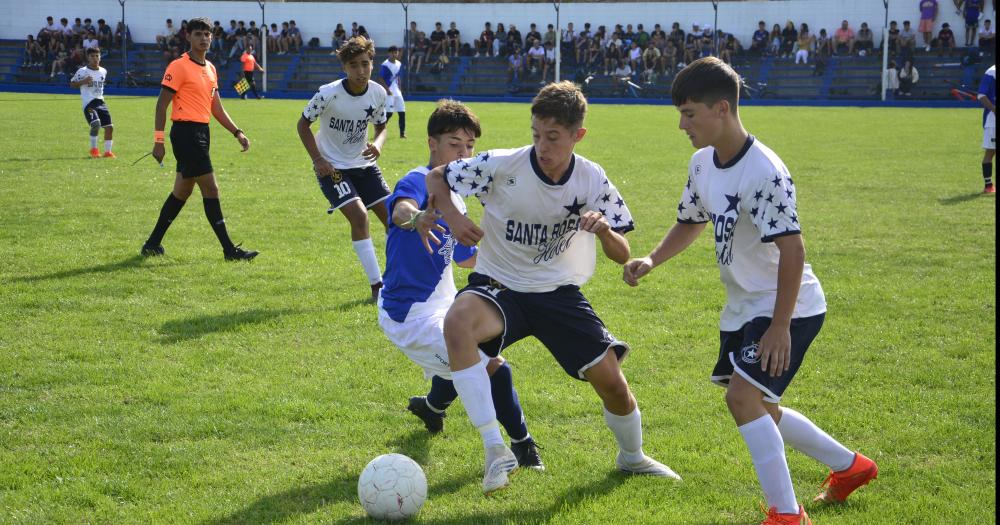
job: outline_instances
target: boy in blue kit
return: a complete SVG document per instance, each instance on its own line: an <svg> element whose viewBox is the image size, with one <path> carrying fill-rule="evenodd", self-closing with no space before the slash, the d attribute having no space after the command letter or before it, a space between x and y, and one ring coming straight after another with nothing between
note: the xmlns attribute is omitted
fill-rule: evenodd
<svg viewBox="0 0 1000 525"><path fill-rule="evenodd" d="M671 98L681 114L680 127L698 150L690 161L688 182L678 209L678 220L658 246L646 257L629 261L624 268L624 279L631 287L657 266L685 250L711 222L716 243L716 256L728 301L720 319L720 354L710 380L727 388L726 401L749 451L770 509L762 525L811 524L803 508L797 503L784 453L785 443L829 466L831 471L816 501L842 502L855 490L877 476L877 465L863 454L851 452L798 412L778 406L782 395L802 363L806 351L823 324L827 305L820 283L805 260L805 253L796 206L796 192L790 173L777 155L745 130L738 114L739 75L719 59L709 56L693 62L674 78Z"/></svg>
<svg viewBox="0 0 1000 525"><path fill-rule="evenodd" d="M416 167L397 183L395 190L386 202L391 219L386 244L386 268L379 300L379 324L388 338L412 361L423 368L425 377L431 379L432 385L428 395L411 397L407 409L422 420L428 430L435 433L442 430L446 409L458 395L453 384L443 330L444 318L457 292L452 273L451 261L462 267L473 268L478 250L458 244L434 210L427 210L428 197L425 179L431 168L473 155L475 143L481 132L478 118L462 103L444 99L428 119L428 145L431 153L429 166ZM534 441L528 432L512 379L512 370L502 357L490 359L487 367L498 421L506 430L519 466L540 470L544 469ZM452 194L453 203L464 211L464 202L456 194Z"/></svg>

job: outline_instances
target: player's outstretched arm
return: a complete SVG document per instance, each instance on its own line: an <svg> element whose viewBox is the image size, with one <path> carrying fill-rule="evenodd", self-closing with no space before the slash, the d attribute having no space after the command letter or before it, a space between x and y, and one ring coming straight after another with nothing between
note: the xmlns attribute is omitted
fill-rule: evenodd
<svg viewBox="0 0 1000 525"><path fill-rule="evenodd" d="M654 268L685 250L698 236L704 230L706 223L689 224L685 223L675 223L664 238L650 254L645 257L632 260L624 264L623 277L624 281L631 286L638 286L638 281Z"/></svg>
<svg viewBox="0 0 1000 525"><path fill-rule="evenodd" d="M474 246L483 237L483 231L472 221L457 209L451 199L451 191L445 179L443 165L435 168L426 175L426 182L428 193L428 210L435 209L440 211L444 220L448 225L455 239L465 246Z"/></svg>
<svg viewBox="0 0 1000 525"><path fill-rule="evenodd" d="M163 138L166 120L166 112L167 108L171 103L175 92L168 88L162 87L159 95L157 101L154 118L154 141L152 155L161 165L165 155L164 136Z"/></svg>
<svg viewBox="0 0 1000 525"><path fill-rule="evenodd" d="M240 144L243 152L247 151L250 147L250 142L241 129L239 129L223 107L220 96L217 89L213 97L212 108L212 114L221 125L233 134Z"/></svg>
<svg viewBox="0 0 1000 525"><path fill-rule="evenodd" d="M396 226L406 230L417 231L421 238L425 248L429 254L433 252L430 242L440 246L441 240L434 234L434 230L443 233L447 231L436 222L437 217L436 210L420 210L415 200L406 198L399 198L393 205L393 213L391 219Z"/></svg>

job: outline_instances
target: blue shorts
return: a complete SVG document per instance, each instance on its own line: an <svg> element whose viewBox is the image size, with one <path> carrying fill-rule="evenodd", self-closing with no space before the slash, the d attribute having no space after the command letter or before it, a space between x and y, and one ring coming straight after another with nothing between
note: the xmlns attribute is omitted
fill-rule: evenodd
<svg viewBox="0 0 1000 525"><path fill-rule="evenodd" d="M99 121L100 127L105 128L113 125L110 113L103 99L93 99L83 110L84 116L88 124Z"/></svg>
<svg viewBox="0 0 1000 525"><path fill-rule="evenodd" d="M760 357L757 351L760 340L770 325L772 318L758 317L745 324L740 330L731 332L721 331L719 336L721 341L719 358L711 375L711 382L727 388L734 371L765 394L764 401L771 403L779 403L783 393L792 380L801 365L808 348L821 329L825 318L825 313L810 317L793 319L790 326L791 346L791 362L788 370L776 377L770 377L768 373L761 370Z"/></svg>
<svg viewBox="0 0 1000 525"><path fill-rule="evenodd" d="M550 292L536 293L526 293L513 291L487 276L473 272L469 277L469 283L458 295L470 293L483 298L496 306L500 311L504 324L504 331L500 336L479 345L480 350L492 357L496 357L505 348L528 336L534 336L547 348L568 375L577 379L586 380L584 372L599 362L609 350L613 350L620 363L629 351L628 345L616 339L607 329L577 286L571 285L562 286Z"/></svg>
<svg viewBox="0 0 1000 525"><path fill-rule="evenodd" d="M379 169L375 164L367 167L344 169L336 169L332 176L318 178L319 185L330 204L327 213L332 213L349 202L360 199L366 208L370 208L388 198L391 193Z"/></svg>

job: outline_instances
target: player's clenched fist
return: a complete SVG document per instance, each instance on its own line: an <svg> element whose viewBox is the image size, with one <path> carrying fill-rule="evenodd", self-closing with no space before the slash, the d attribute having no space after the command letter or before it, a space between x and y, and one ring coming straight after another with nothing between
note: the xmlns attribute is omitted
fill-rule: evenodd
<svg viewBox="0 0 1000 525"><path fill-rule="evenodd" d="M610 230L610 225L605 217L600 212L594 211L588 211L583 214L580 221L579 229L588 232L595 234L599 234L604 232Z"/></svg>
<svg viewBox="0 0 1000 525"><path fill-rule="evenodd" d="M648 257L634 259L629 261L624 265L623 276L624 281L629 285L634 287L639 285L639 279L646 275L652 270L653 266L652 260Z"/></svg>

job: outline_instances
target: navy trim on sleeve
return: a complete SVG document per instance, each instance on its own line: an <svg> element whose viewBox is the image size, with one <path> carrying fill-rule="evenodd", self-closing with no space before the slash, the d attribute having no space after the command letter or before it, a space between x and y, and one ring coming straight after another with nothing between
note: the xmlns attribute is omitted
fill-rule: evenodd
<svg viewBox="0 0 1000 525"><path fill-rule="evenodd" d="M625 226L616 228L612 228L612 231L624 235L631 231L635 230L634 222L631 222Z"/></svg>
<svg viewBox="0 0 1000 525"><path fill-rule="evenodd" d="M709 222L708 220L702 221L687 220L677 219L677 222L681 224L705 224Z"/></svg>
<svg viewBox="0 0 1000 525"><path fill-rule="evenodd" d="M793 235L801 234L801 230L787 230L777 234L762 237L761 241L765 243L773 242L774 239L781 237Z"/></svg>

